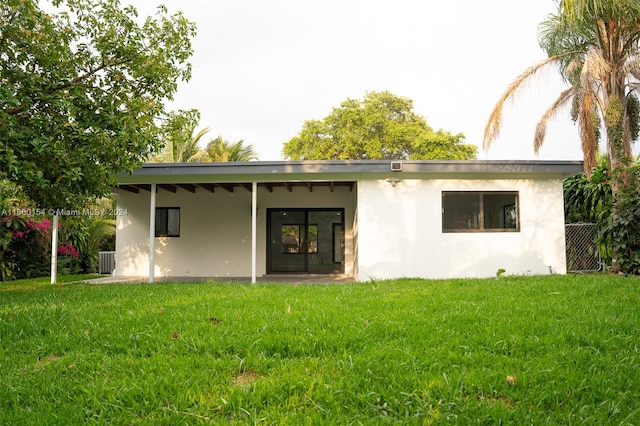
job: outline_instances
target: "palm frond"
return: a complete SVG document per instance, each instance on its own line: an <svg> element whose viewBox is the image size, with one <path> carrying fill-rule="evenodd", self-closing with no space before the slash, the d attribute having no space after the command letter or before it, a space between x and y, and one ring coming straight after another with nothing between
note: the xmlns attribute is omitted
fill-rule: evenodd
<svg viewBox="0 0 640 426"><path fill-rule="evenodd" d="M197 133L193 136L192 141L194 145L197 145L202 137L211 130L207 127L206 127L202 129Z"/></svg>
<svg viewBox="0 0 640 426"><path fill-rule="evenodd" d="M568 24L572 25L579 26L586 21L591 22L595 19L600 18L605 19L622 16L638 16L640 13L640 3L636 0L560 0L559 5L559 10Z"/></svg>
<svg viewBox="0 0 640 426"><path fill-rule="evenodd" d="M538 156L539 151L545 140L548 123L557 113L561 109L571 101L576 91L576 87L571 87L561 93L561 94L545 113L537 124L534 139L534 153Z"/></svg>
<svg viewBox="0 0 640 426"><path fill-rule="evenodd" d="M590 86L594 86L596 82L605 80L612 70L611 64L605 59L603 49L592 47L587 52L582 69L581 77L583 86L589 85Z"/></svg>
<svg viewBox="0 0 640 426"><path fill-rule="evenodd" d="M582 57L587 48L592 45L593 33L589 27L582 27L574 28L568 24L561 14L552 14L544 21L540 25L538 31L538 39L540 47L546 52L548 57L554 57L569 52L574 53L559 58L556 63L558 67L561 77L569 84L574 84L579 81L580 71L582 64Z"/></svg>
<svg viewBox="0 0 640 426"><path fill-rule="evenodd" d="M514 100L529 80L550 64L552 64L562 58L563 58L576 52L568 52L563 54L550 57L539 63L530 67L521 74L512 82L494 107L491 113L484 132L483 144L483 148L486 152L490 147L492 143L499 135L502 124L502 116L504 107L507 102Z"/></svg>
<svg viewBox="0 0 640 426"><path fill-rule="evenodd" d="M257 159L254 149L252 144L245 145L244 140L239 140L234 143L224 140L220 135L218 137L210 141L206 148L210 161L217 162L243 162Z"/></svg>
<svg viewBox="0 0 640 426"><path fill-rule="evenodd" d="M598 149L598 128L594 122L594 117L597 113L594 100L595 94L589 89L585 88L585 91L583 95L578 117L578 122L584 160L584 170L587 177L591 177L591 169L597 165L597 160L596 156Z"/></svg>
<svg viewBox="0 0 640 426"><path fill-rule="evenodd" d="M637 80L640 80L640 52L635 52L627 57L624 64L622 72L630 75Z"/></svg>
<svg viewBox="0 0 640 426"><path fill-rule="evenodd" d="M87 241L87 253L96 253L99 251L101 242L105 238L115 235L116 231L115 219L94 218L89 225L87 229L88 236Z"/></svg>

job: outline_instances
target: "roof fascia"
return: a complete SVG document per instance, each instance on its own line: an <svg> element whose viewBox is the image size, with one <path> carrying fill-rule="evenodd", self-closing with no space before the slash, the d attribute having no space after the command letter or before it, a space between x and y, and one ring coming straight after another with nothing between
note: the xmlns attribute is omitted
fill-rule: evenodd
<svg viewBox="0 0 640 426"><path fill-rule="evenodd" d="M296 161L225 163L149 163L130 174L118 174L118 181L122 184L150 183L237 182L322 181L330 180L339 181L352 181L372 179L384 179L391 176L403 179L519 179L525 178L556 179L574 175L582 172L584 164L580 161L507 161L485 160L463 161L402 161L402 171L391 171L391 160L361 160L359 161Z"/></svg>

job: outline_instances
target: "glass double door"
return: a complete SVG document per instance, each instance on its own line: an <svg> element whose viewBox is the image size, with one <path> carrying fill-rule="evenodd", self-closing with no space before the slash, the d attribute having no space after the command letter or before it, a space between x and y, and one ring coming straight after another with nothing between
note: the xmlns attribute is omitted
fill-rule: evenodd
<svg viewBox="0 0 640 426"><path fill-rule="evenodd" d="M269 273L312 273L316 274L343 273L344 243L344 209L267 209L267 223L268 235L267 260Z"/></svg>

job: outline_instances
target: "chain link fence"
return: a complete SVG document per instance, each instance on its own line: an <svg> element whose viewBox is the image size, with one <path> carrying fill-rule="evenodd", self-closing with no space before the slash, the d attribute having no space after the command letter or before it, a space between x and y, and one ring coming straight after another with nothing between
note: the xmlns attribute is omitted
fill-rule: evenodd
<svg viewBox="0 0 640 426"><path fill-rule="evenodd" d="M603 265L597 243L597 232L595 223L575 223L565 225L566 252L567 268L567 272L587 272L598 271L602 269Z"/></svg>

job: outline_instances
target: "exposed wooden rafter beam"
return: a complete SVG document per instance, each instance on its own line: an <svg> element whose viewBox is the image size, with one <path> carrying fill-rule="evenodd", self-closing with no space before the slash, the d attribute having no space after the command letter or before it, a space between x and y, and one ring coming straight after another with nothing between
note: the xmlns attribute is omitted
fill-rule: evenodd
<svg viewBox="0 0 640 426"><path fill-rule="evenodd" d="M176 184L176 186L192 193L195 193L196 191L196 185L192 184Z"/></svg>
<svg viewBox="0 0 640 426"><path fill-rule="evenodd" d="M232 193L234 192L234 188L233 184L224 184L216 183L215 185L220 187L227 191L227 192Z"/></svg>
<svg viewBox="0 0 640 426"><path fill-rule="evenodd" d="M173 193L176 193L177 191L177 187L173 185L169 184L158 184L157 187Z"/></svg>
<svg viewBox="0 0 640 426"><path fill-rule="evenodd" d="M215 185L210 183L201 183L196 185L212 193L214 193L215 187Z"/></svg>
<svg viewBox="0 0 640 426"><path fill-rule="evenodd" d="M273 191L274 184L269 183L265 183L261 185L264 186L271 194Z"/></svg>
<svg viewBox="0 0 640 426"><path fill-rule="evenodd" d="M136 187L127 185L120 185L115 188L130 192L135 193L139 193L140 189Z"/></svg>
<svg viewBox="0 0 640 426"><path fill-rule="evenodd" d="M283 187L292 194L294 187L306 187L310 193L319 188L328 187L331 192L335 192L340 187L349 187L349 191L352 193L356 182L352 181L283 181L279 182L267 182L258 184L259 187L263 187L272 194L275 187ZM180 188L195 194L198 188L202 188L211 193L215 193L215 188L219 187L230 193L234 193L235 188L240 187L245 189L250 193L252 189L252 184L243 182L230 182L226 183L181 183L169 184L165 183L156 185L156 192L161 189L177 194L177 189ZM142 190L147 192L151 191L151 184L121 184L113 188L134 193L138 193Z"/></svg>

